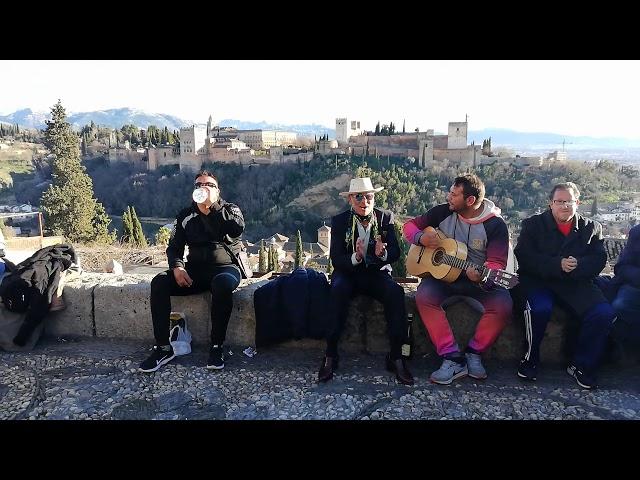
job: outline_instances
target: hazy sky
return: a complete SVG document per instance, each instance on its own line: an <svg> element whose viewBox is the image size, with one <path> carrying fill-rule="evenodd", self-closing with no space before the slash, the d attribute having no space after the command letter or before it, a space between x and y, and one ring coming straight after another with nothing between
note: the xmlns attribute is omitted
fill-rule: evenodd
<svg viewBox="0 0 640 480"><path fill-rule="evenodd" d="M124 107L138 108L149 112L170 114L203 124L211 113L215 121L227 118L288 124L315 123L335 128L335 117L361 120L365 129L373 129L378 120L384 123L394 122L400 131L404 119L407 131L432 129L446 133L448 121L463 121L468 113L470 130L496 127L531 132L551 132L568 135L640 137L640 130L633 116L640 111L640 61L459 61L427 60L379 61L346 60L332 61L307 60L301 61L240 60L138 61L134 60L84 61L12 61L0 60L0 114L6 115L24 107L46 112L60 98L68 113Z"/></svg>

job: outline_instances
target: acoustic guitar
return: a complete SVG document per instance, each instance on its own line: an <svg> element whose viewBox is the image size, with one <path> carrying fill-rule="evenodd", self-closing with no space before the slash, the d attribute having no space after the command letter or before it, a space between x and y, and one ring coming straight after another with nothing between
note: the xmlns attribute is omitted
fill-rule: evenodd
<svg viewBox="0 0 640 480"><path fill-rule="evenodd" d="M487 267L477 265L467 260L468 251L466 244L447 237L439 230L432 227L426 227L425 232L435 232L440 240L440 247L433 249L412 244L407 255L406 264L407 273L421 278L428 276L451 283L457 280L463 270L473 267L480 272L483 281L490 280L497 285L507 289L514 287L519 283L517 275L501 269L491 269Z"/></svg>

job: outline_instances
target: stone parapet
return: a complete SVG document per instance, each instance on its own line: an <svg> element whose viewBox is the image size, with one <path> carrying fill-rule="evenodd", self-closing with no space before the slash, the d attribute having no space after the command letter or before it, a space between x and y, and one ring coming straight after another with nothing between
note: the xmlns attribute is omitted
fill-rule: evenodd
<svg viewBox="0 0 640 480"><path fill-rule="evenodd" d="M153 274L117 274L85 273L66 285L63 294L67 309L50 313L45 322L45 335L60 336L89 336L111 338L129 338L153 341L149 296ZM363 296L358 296L352 301L340 348L346 351L384 352L388 350L388 340L382 305L378 302ZM240 346L254 345L255 336L254 291L270 280L251 279L243 281L234 294L234 305L227 333L227 344ZM208 292L185 297L172 297L172 310L185 312L195 345L205 345L209 343L211 297ZM514 360L520 358L524 347L524 327L521 319L515 317L492 348L485 354L487 358ZM459 344L463 348L469 340L481 313L463 301L447 307L447 314ZM541 354L543 360L551 362L566 360L566 322L555 313L545 333ZM415 355L436 355L414 304L417 284L404 284L407 312L414 314L413 331ZM304 340L289 342L296 345L323 348L323 340Z"/></svg>

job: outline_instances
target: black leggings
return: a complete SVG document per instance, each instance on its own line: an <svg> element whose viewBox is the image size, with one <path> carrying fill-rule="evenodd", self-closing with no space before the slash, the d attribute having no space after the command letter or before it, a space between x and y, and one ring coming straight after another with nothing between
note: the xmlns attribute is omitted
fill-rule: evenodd
<svg viewBox="0 0 640 480"><path fill-rule="evenodd" d="M227 328L233 305L233 298L232 294L241 281L241 273L236 265L227 265L207 267L194 267L187 263L185 268L193 281L191 287L182 287L178 286L172 270L168 270L155 276L151 283L151 290L150 301L155 340L157 345L169 345L169 317L171 310L171 296L185 296L203 292L209 290L212 295L211 321L212 325L211 336L211 345L222 345L225 339Z"/></svg>

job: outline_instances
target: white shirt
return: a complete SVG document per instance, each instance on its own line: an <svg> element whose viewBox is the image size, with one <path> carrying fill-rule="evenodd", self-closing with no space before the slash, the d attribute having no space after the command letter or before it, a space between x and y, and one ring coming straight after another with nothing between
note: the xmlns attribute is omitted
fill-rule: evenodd
<svg viewBox="0 0 640 480"><path fill-rule="evenodd" d="M359 262L356 258L356 252L353 253L351 258L352 264L355 266L361 263L366 257L366 251L368 247L371 230L371 223L370 221L366 229L356 217L356 223L358 230L359 238L363 239L365 247L365 256ZM388 252L385 248L382 257L378 257L383 261L386 261Z"/></svg>

